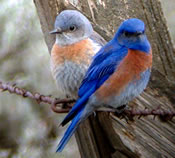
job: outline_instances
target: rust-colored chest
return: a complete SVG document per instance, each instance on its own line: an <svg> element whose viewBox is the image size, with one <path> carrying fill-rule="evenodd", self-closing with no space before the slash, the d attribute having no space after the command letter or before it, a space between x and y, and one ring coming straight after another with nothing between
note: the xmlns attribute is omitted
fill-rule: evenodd
<svg viewBox="0 0 175 158"><path fill-rule="evenodd" d="M91 41L88 39L87 39L71 45L65 46L62 47L56 44L54 44L54 45L51 52L51 58L54 64L55 65L62 64L66 61L65 60L73 62L78 64L82 63L89 64L92 56L94 55L94 53Z"/></svg>
<svg viewBox="0 0 175 158"><path fill-rule="evenodd" d="M121 62L118 66L116 70L106 82L97 90L96 94L99 98L103 98L114 95L119 95L131 81L135 80L139 80L140 78L141 73L145 71L150 68L151 68L152 64L152 53L146 54L147 53L137 51L129 50L127 55Z"/></svg>

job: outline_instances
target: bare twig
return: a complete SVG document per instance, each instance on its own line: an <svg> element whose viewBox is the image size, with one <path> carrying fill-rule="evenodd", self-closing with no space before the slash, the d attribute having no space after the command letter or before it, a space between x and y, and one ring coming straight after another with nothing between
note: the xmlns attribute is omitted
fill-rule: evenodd
<svg viewBox="0 0 175 158"><path fill-rule="evenodd" d="M70 103L72 103L76 100L63 99L59 100L58 98L54 98L50 96L46 96L39 93L33 93L24 89L17 87L13 83L13 85L9 83L3 83L1 80L0 83L0 89L3 91L7 91L11 93L12 93L25 97L30 98L35 100L39 103L43 102L44 103L50 104L52 105L52 109L54 109L53 107L57 105L57 107L60 109L56 109L57 111L57 113L63 113L68 112L70 108L71 108ZM64 103L64 108L62 108L62 107Z"/></svg>
<svg viewBox="0 0 175 158"><path fill-rule="evenodd" d="M175 111L173 110L164 110L159 108L161 107L158 107L158 108L150 110L149 109L139 110L131 109L133 110L125 110L124 113L132 117L137 116L139 116L140 119L142 116L154 115L152 116L156 117L154 116L159 116L161 119L166 120L171 120L175 115Z"/></svg>
<svg viewBox="0 0 175 158"><path fill-rule="evenodd" d="M50 96L46 96L39 93L33 93L24 89L20 88L13 84L14 85L7 83L3 83L1 80L0 82L0 89L3 91L7 91L21 96L30 98L35 100L39 103L43 102L51 105L51 108L54 112L59 113L67 113L71 108L75 100L66 99L62 99L54 98ZM128 109L123 112L122 114L125 114L129 116L130 117L139 116L139 118L142 116L146 116L150 115L157 116L161 117L163 120L168 120L172 119L175 115L175 111L173 110L166 110L160 109L158 106L158 108L151 110L146 109L142 110L137 110L133 109L129 110ZM109 109L106 111L110 112L114 112L114 109ZM101 109L100 109L99 111L105 111Z"/></svg>

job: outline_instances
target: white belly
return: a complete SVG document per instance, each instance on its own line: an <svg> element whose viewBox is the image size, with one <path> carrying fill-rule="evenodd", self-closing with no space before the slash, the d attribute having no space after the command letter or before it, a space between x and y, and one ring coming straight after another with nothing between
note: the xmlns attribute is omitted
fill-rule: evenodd
<svg viewBox="0 0 175 158"><path fill-rule="evenodd" d="M52 65L51 68L54 79L55 78L58 88L58 97L63 98L69 97L73 99L77 99L78 95L77 94L79 87L84 77L86 71L88 67L88 65L82 64L81 65L74 63L70 61L65 61L64 63L58 66L54 66L51 64Z"/></svg>

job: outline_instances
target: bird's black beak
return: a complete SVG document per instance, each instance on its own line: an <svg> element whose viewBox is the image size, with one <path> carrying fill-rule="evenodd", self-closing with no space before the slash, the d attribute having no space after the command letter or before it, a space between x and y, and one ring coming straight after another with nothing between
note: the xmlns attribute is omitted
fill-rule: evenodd
<svg viewBox="0 0 175 158"><path fill-rule="evenodd" d="M51 34L58 34L62 33L62 32L61 28L57 28L49 32Z"/></svg>

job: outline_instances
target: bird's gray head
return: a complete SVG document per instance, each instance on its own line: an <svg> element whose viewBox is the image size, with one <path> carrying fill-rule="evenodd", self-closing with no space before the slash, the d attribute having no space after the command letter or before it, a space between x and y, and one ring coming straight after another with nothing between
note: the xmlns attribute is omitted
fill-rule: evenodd
<svg viewBox="0 0 175 158"><path fill-rule="evenodd" d="M57 44L62 46L69 45L73 44L87 38L92 34L93 30L92 26L88 19L83 15L79 12L75 10L64 10L56 17L55 24L55 29L49 33L54 34L56 34L56 42Z"/></svg>

